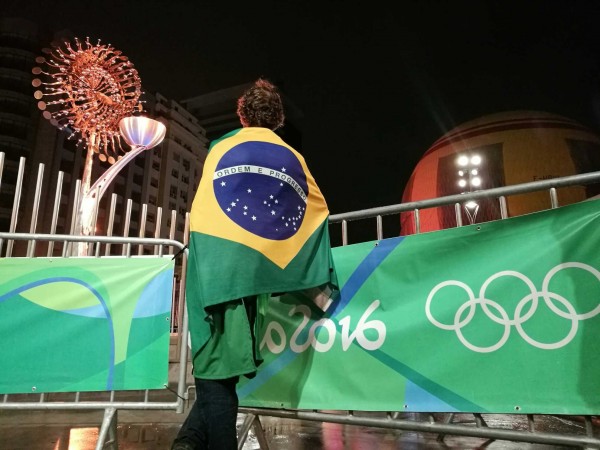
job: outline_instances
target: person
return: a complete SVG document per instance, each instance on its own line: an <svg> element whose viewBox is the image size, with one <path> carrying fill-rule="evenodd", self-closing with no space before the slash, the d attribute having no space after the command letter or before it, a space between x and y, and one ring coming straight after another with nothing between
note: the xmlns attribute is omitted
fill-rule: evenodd
<svg viewBox="0 0 600 450"><path fill-rule="evenodd" d="M267 79L259 78L237 100L237 114L242 127L228 133L211 143L190 214L189 252L186 279L186 300L191 341L192 369L196 390L196 399L173 443L172 450L237 450L236 422L239 400L235 388L241 376L253 378L262 360L258 339L271 295L292 292L312 293L314 298L337 291L337 281L332 256L328 228L329 212L324 198L301 155L275 132L284 126L285 117L282 99L277 87Z"/></svg>

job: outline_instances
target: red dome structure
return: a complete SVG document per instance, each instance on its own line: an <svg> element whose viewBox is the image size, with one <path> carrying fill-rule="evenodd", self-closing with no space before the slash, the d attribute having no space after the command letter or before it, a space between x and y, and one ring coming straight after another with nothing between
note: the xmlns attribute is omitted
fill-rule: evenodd
<svg viewBox="0 0 600 450"><path fill-rule="evenodd" d="M445 134L430 147L417 164L403 193L402 202L411 202L480 190L572 175L600 170L600 136L577 122L561 116L537 111L512 111L489 115L464 123ZM507 197L507 210L510 217L550 208L550 198L547 192L538 192ZM420 233L457 226L454 205L420 210ZM500 207L497 199L485 199L461 208L464 224L500 219ZM600 193L599 186L562 188L558 192L559 205L565 205L580 201ZM415 233L414 212L401 213L401 236Z"/></svg>

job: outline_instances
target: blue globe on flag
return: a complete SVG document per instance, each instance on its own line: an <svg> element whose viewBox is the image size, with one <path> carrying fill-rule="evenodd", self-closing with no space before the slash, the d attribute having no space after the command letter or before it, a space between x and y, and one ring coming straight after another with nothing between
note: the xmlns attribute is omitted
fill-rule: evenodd
<svg viewBox="0 0 600 450"><path fill-rule="evenodd" d="M284 240L294 235L299 229L305 216L308 193L308 186L303 168L296 156L284 146L262 141L247 141L233 147L222 156L217 165L213 179L213 186L216 199L221 209L231 220L244 229L263 238L278 240Z"/></svg>

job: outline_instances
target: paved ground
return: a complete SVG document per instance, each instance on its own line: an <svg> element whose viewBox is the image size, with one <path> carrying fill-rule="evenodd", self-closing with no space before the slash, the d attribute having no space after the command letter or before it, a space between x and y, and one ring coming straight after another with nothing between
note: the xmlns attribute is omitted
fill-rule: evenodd
<svg viewBox="0 0 600 450"><path fill-rule="evenodd" d="M423 449L456 450L461 449L543 450L572 449L578 447L570 447L488 440L477 438L446 436L443 441L438 441L436 435L429 433L406 432L350 425L262 417L261 419L270 450L383 450L402 449L419 450ZM0 450L95 450L99 428L102 421L102 412L88 411L77 412L55 411L0 411ZM119 450L168 450L185 416L171 411L119 411L118 416L119 421L117 441ZM254 434L250 433L243 450L260 449ZM245 416L241 413L237 421L240 427Z"/></svg>

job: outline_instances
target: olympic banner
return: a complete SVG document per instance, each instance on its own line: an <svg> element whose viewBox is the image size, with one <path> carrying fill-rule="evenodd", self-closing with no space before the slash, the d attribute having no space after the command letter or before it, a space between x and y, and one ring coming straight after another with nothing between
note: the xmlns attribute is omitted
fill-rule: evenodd
<svg viewBox="0 0 600 450"><path fill-rule="evenodd" d="M164 388L168 381L168 357L170 334L169 324L172 295L174 261L170 258L145 257L119 258L0 258L0 328L1 332L0 357L0 393L99 391Z"/></svg>
<svg viewBox="0 0 600 450"><path fill-rule="evenodd" d="M238 387L241 405L255 407L380 411L574 414L600 414L600 351L600 199L504 220L335 248L334 258L342 293L324 313L300 295L288 294L273 299L265 320L265 328L260 340L265 361L253 379L243 379Z"/></svg>

